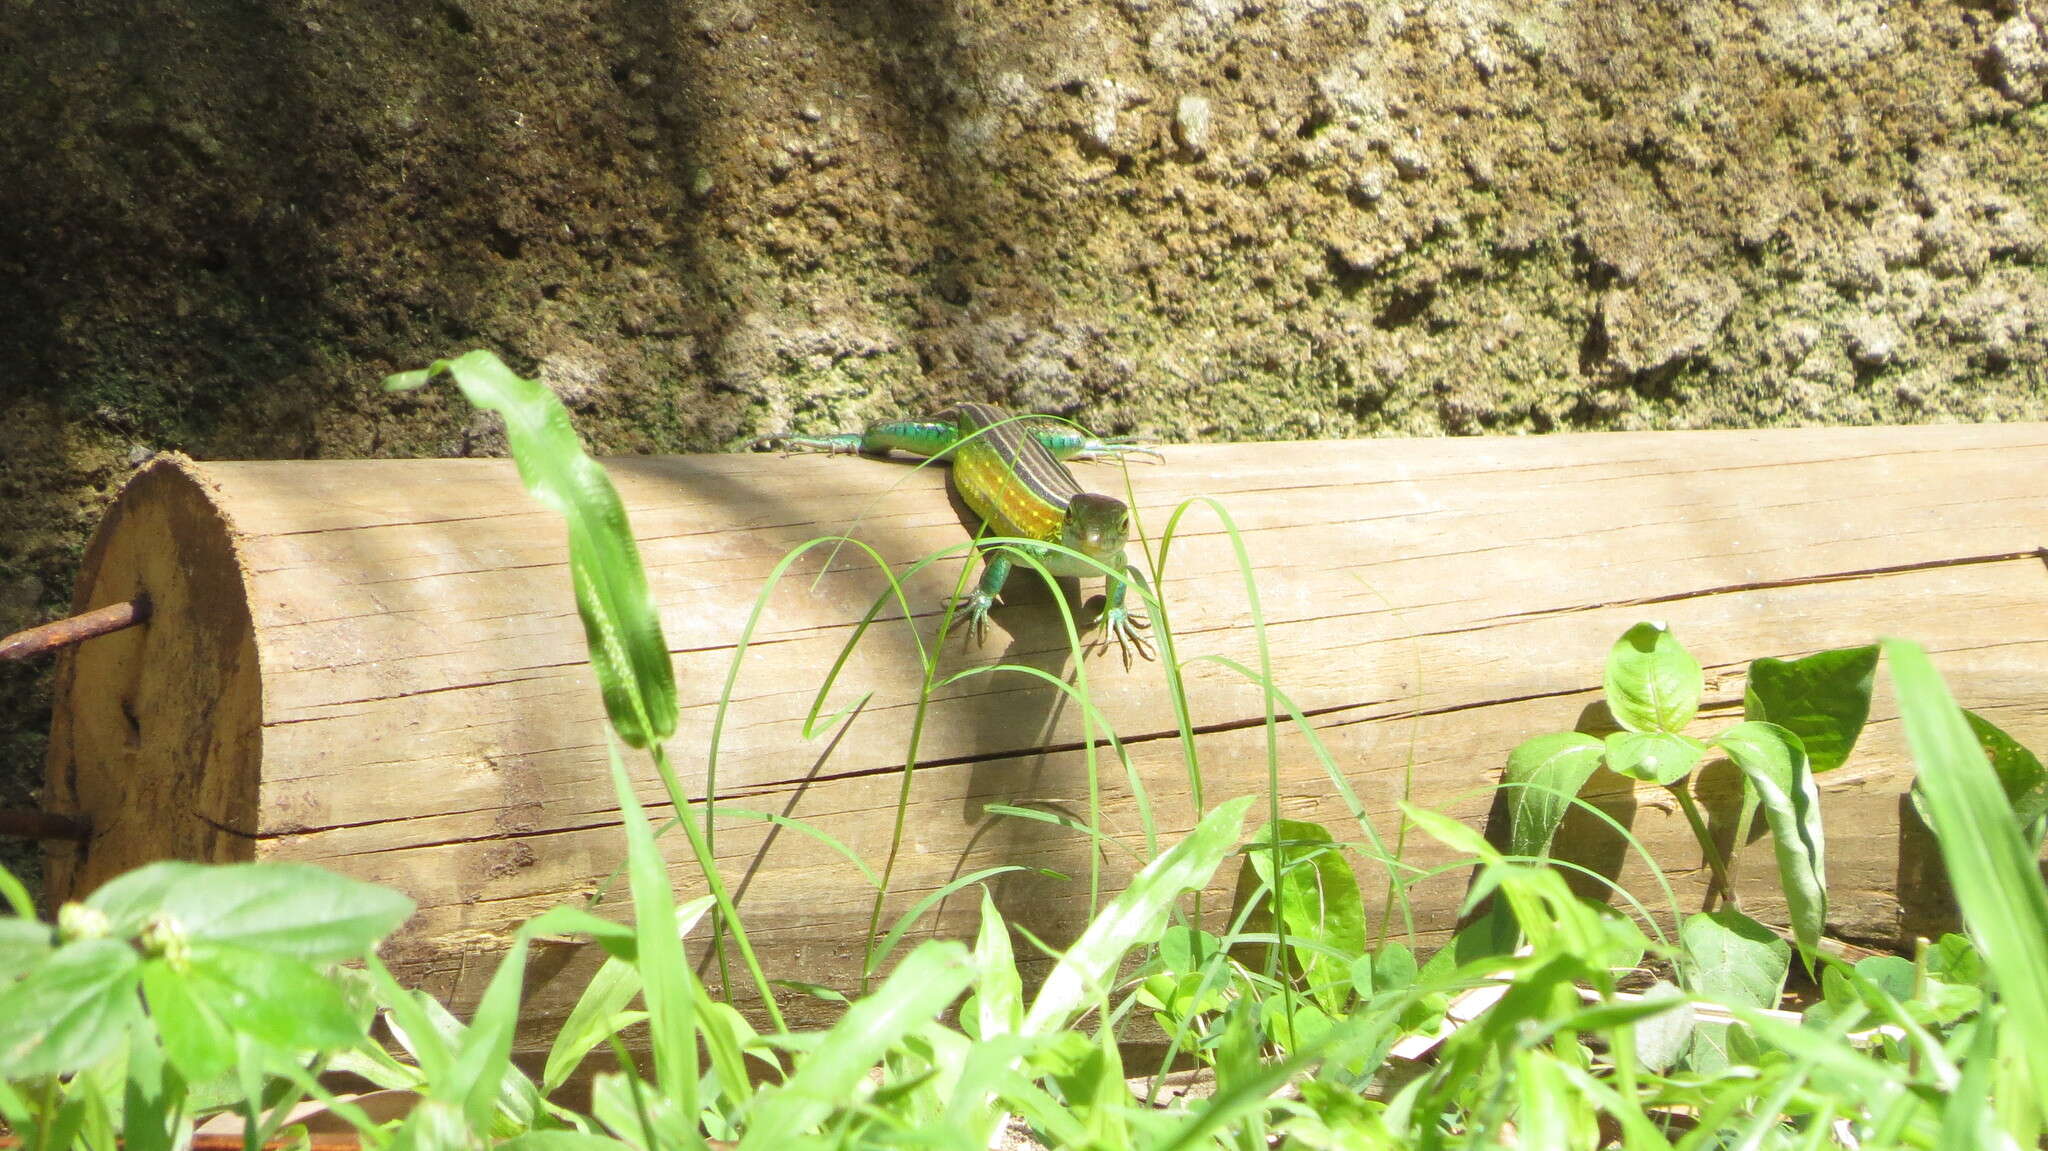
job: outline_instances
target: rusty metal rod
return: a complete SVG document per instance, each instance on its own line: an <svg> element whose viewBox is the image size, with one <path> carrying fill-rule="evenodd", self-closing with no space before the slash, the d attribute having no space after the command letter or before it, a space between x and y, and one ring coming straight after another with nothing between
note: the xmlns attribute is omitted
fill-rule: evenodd
<svg viewBox="0 0 2048 1151"><path fill-rule="evenodd" d="M82 842L90 838L91 828L89 819L80 816L34 810L0 809L0 837L9 837L42 840L69 840Z"/></svg>
<svg viewBox="0 0 2048 1151"><path fill-rule="evenodd" d="M150 603L146 594L129 601L114 604L12 634L0 640L0 661L25 659L50 652L147 622L150 616Z"/></svg>

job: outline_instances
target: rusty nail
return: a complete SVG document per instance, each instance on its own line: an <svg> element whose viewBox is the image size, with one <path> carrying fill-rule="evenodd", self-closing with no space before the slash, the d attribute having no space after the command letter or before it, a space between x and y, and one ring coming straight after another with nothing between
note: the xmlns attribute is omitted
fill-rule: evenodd
<svg viewBox="0 0 2048 1151"><path fill-rule="evenodd" d="M40 840L68 840L82 842L90 838L90 820L80 816L32 810L0 809L0 837L9 837Z"/></svg>
<svg viewBox="0 0 2048 1151"><path fill-rule="evenodd" d="M105 606L85 613L21 631L0 639L0 661L20 660L54 651L146 622L150 616L150 604L146 593L128 601Z"/></svg>

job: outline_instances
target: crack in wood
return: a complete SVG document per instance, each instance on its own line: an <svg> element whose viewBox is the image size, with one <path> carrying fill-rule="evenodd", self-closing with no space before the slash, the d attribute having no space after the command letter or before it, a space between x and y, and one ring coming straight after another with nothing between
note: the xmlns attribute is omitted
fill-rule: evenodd
<svg viewBox="0 0 2048 1151"><path fill-rule="evenodd" d="M2022 551L1918 561L1843 571L1745 582L1632 598L1498 615L1470 626L1432 634L1452 634L1465 631L1482 630L1502 622L1535 620L1583 612L1655 605L1721 595L1828 584L1933 570L2009 562L2043 556L2044 548Z"/></svg>

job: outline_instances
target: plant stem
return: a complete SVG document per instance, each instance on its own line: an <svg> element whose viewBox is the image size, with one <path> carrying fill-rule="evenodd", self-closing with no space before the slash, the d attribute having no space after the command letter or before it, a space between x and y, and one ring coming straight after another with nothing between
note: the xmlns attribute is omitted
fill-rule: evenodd
<svg viewBox="0 0 2048 1151"><path fill-rule="evenodd" d="M648 745L650 754L706 881L708 889L726 923L730 925L736 943L774 1027L780 1033L788 1030L773 991L758 961L706 841L703 830L690 813L690 804L666 755L664 745L658 742Z"/></svg>
<svg viewBox="0 0 2048 1151"><path fill-rule="evenodd" d="M1733 886L1728 866L1696 804L1682 781L1666 787L1676 798L1701 846L1714 878L1714 885L1709 888L1709 896L1713 895L1713 887L1718 886L1731 909L1740 911L1739 898Z"/></svg>

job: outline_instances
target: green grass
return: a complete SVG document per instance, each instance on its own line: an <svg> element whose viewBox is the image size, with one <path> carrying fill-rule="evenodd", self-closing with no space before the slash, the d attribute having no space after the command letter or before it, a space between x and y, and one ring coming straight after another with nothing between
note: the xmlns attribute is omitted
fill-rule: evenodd
<svg viewBox="0 0 2048 1151"><path fill-rule="evenodd" d="M2039 761L2002 732L1956 707L1919 648L1884 644L1919 774L1915 792L1954 882L1966 929L1901 955L1844 964L1826 953L1826 835L1813 777L1846 761L1866 718L1879 647L1753 664L1743 720L1706 741L1686 734L1701 694L1699 665L1665 626L1640 624L1616 641L1603 676L1616 731L1535 735L1503 766L1500 840L1417 806L1378 828L1282 686L1275 681L1243 545L1220 505L1183 506L1152 547L1158 592L1147 597L1200 822L1177 838L1154 825L1141 779L1089 694L1079 624L1062 603L1074 682L1025 668L1076 703L1089 736L1086 814L993 808L1044 833L1140 853L1144 864L1120 892L1086 877L1092 919L1072 941L1036 941L1006 923L986 881L1009 867L971 873L883 925L911 777L905 770L889 857L869 861L802 821L689 802L667 757L677 698L659 626L618 497L544 391L478 352L397 381L414 386L445 370L478 403L506 412L523 478L568 524L575 592L609 717L631 923L564 905L523 927L467 1022L391 978L373 949L412 909L401 895L305 867L157 865L129 874L39 924L17 882L0 876L0 1119L25 1148L174 1148L210 1113L241 1113L254 1143L282 1131L291 1104L324 1099L373 1147L658 1148L984 1148L1005 1125L1021 1124L1051 1147L1136 1149L1610 1147L1637 1149L2034 1147L2048 1090L2048 899L2036 865L2047 785ZM832 847L876 890L863 975L829 1029L791 1031L711 853L717 815L773 819ZM1576 805L1628 832L1577 795L1600 766L1670 788L1701 836L1697 857L1722 877L1722 907L1686 915L1660 870L1655 898L1581 899L1548 853L1559 821ZM1259 652L1257 667L1178 651L1170 619L1172 542L1187 512L1214 514L1237 546ZM1208 806L1182 673L1208 659L1260 687L1267 715L1266 793ZM1745 779L1742 829L1761 812L1789 909L1791 943L1743 912L1687 789L1691 772L1724 757ZM607 954L532 1080L509 1059L530 939L582 934ZM621 747L643 755L668 791L708 894L679 907ZM1298 729L1352 818L1340 829L1284 818L1278 807L1281 727ZM1464 926L1448 946L1419 962L1406 892L1418 882L1469 870ZM1102 831L1100 770L1123 769L1144 814L1141 846L1125 847ZM975 939L902 943L943 896L981 887ZM410 1115L382 1125L330 1093L329 1071L418 1095ZM752 1019L712 994L689 963L708 949L743 968L761 1012ZM931 693L948 684L922 635L923 689L903 760L914 763ZM617 1063L591 1075L588 1106L564 1106L561 1089L599 1048ZM1457 861L1422 870L1401 857L1411 832L1448 845ZM1798 1016L1779 1011L1795 953L1818 982ZM1174 1063L1206 1074L1213 1094L1171 1098L1158 1079ZM821 684L807 728L823 732L851 709L828 705L845 655ZM849 639L847 654L890 607L913 614L895 580ZM1128 1039L1165 1035L1165 1063L1127 1067ZM1036 988L1020 975L1016 936L1052 959ZM1202 909L1200 893L1235 860L1231 907ZM773 583L740 634L732 678Z"/></svg>

